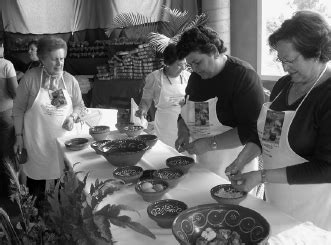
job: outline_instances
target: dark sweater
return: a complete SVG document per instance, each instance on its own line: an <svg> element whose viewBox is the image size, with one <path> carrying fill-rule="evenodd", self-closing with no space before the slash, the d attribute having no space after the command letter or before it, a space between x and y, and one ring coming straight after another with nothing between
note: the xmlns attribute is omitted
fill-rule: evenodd
<svg viewBox="0 0 331 245"><path fill-rule="evenodd" d="M307 162L292 166L286 168L288 183L293 184L326 183L331 183L331 77L328 80L320 84L313 89L298 110L290 127L288 139L290 146L294 152L307 160ZM273 102L270 108L277 111L294 110L298 107L304 96L292 104L288 106L288 95L291 84L291 80L289 76L285 76L276 83L273 89L270 97L270 101L274 100L276 96L280 93L279 97Z"/></svg>
<svg viewBox="0 0 331 245"><path fill-rule="evenodd" d="M202 79L198 74L193 72L190 77L186 89L186 93L191 101L203 101L211 98L218 97L218 99L216 107L218 120L224 125L238 128L238 134L243 145L250 141L259 144L256 125L260 110L264 101L264 97L262 85L259 77L252 67L246 62L234 57L228 56L224 69L216 76L210 79Z"/></svg>

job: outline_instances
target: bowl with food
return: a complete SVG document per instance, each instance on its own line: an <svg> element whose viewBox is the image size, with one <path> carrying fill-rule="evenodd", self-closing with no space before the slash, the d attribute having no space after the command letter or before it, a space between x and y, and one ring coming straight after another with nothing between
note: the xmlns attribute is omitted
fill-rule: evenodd
<svg viewBox="0 0 331 245"><path fill-rule="evenodd" d="M98 149L101 153L107 160L108 162L117 167L128 166L132 166L137 164L144 154L148 148L145 142L133 138L131 139L120 139L112 140L98 147Z"/></svg>
<svg viewBox="0 0 331 245"><path fill-rule="evenodd" d="M122 166L124 167L119 167L117 168L113 171L113 175L114 177L122 180L126 183L135 183L141 177L143 173L143 169L141 167L137 166Z"/></svg>
<svg viewBox="0 0 331 245"><path fill-rule="evenodd" d="M95 141L99 141L107 139L107 138L110 133L110 127L108 126L100 125L98 126L94 126L89 128L89 133Z"/></svg>
<svg viewBox="0 0 331 245"><path fill-rule="evenodd" d="M86 148L88 145L89 140L86 138L75 138L65 141L65 146L68 150L75 151L81 150Z"/></svg>
<svg viewBox="0 0 331 245"><path fill-rule="evenodd" d="M213 199L222 204L235 204L237 205L244 200L247 196L247 192L240 191L235 189L231 184L222 184L220 185L214 186L214 187L210 189L210 193Z"/></svg>
<svg viewBox="0 0 331 245"><path fill-rule="evenodd" d="M102 153L99 149L101 146L111 141L112 140L99 140L101 141L96 141L92 142L90 146L91 146L92 150L93 148L97 154L102 154Z"/></svg>
<svg viewBox="0 0 331 245"><path fill-rule="evenodd" d="M125 134L129 137L135 137L139 135L143 132L144 128L142 126L134 125L129 125L124 127L123 126L123 130Z"/></svg>
<svg viewBox="0 0 331 245"><path fill-rule="evenodd" d="M140 134L142 135L138 135L136 138L145 142L146 142L146 143L149 147L150 150L156 143L158 139L159 138L155 135L151 134Z"/></svg>
<svg viewBox="0 0 331 245"><path fill-rule="evenodd" d="M160 179L166 181L168 184L170 189L176 186L184 174L180 169L164 168L156 170L153 174L153 177L156 179Z"/></svg>
<svg viewBox="0 0 331 245"><path fill-rule="evenodd" d="M152 202L161 199L161 198L167 191L169 187L167 182L163 180L157 179L146 179L141 181L140 182L139 180L135 186L135 191L147 202Z"/></svg>
<svg viewBox="0 0 331 245"><path fill-rule="evenodd" d="M172 199L165 199L163 200L159 200L152 203L147 207L147 212L149 217L157 223L160 227L165 228L171 228L172 224L174 220L178 215L180 213L188 208L186 204L183 202L178 200Z"/></svg>
<svg viewBox="0 0 331 245"><path fill-rule="evenodd" d="M180 169L183 173L187 173L190 168L194 165L195 161L192 157L184 156L173 156L175 157L171 157L166 160L166 165L170 168Z"/></svg>
<svg viewBox="0 0 331 245"><path fill-rule="evenodd" d="M270 232L270 225L266 219L259 213L251 209L237 205L213 203L195 206L182 211L174 220L172 226L172 232L178 242L183 245L201 245L224 244L257 244L264 245L268 244L268 239Z"/></svg>

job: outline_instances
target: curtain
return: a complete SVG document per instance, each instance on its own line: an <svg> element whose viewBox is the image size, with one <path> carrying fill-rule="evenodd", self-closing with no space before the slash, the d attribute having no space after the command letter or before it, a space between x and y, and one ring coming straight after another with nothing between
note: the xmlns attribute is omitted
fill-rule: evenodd
<svg viewBox="0 0 331 245"><path fill-rule="evenodd" d="M121 13L127 12L138 13L142 14L156 21L160 19L161 6L163 5L181 10L186 10L193 14L197 14L197 5L196 1L190 0L1 0L0 8L2 17L2 29L6 32L29 34L48 34L74 32L88 29L105 28L109 27L114 17Z"/></svg>

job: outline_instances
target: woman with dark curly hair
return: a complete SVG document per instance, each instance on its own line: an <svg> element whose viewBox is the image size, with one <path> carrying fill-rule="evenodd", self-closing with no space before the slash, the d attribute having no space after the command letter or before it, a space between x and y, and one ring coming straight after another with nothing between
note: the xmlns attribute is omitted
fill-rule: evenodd
<svg viewBox="0 0 331 245"><path fill-rule="evenodd" d="M259 142L256 130L256 122L264 100L263 90L259 76L249 63L225 54L226 50L223 41L215 31L210 28L200 26L188 30L183 33L177 45L179 59L185 58L193 70L186 89L186 104L182 107L181 116L178 120L178 138L176 142L176 148L180 151L187 151L191 154L196 154L198 162L219 175L225 177L225 168L234 161L241 161L239 153L247 142L251 141L257 144ZM257 159L254 159L247 169L257 169Z"/></svg>
<svg viewBox="0 0 331 245"><path fill-rule="evenodd" d="M261 111L257 125L259 135L262 146L262 153L264 169L260 171L255 171L237 175L231 178L238 189L247 191L261 183L265 183L266 200L275 206L302 221L311 221L323 228L331 230L331 131L331 65L329 61L331 57L331 28L322 16L310 11L299 11L291 19L287 19L269 38L269 43L272 48L277 51L278 61L282 63L284 69L288 74L278 80L271 93L270 101L264 105ZM260 145L247 151L248 156L261 154ZM280 130L277 137L270 137L269 130L276 127ZM230 173L243 167L241 165L234 164L227 169Z"/></svg>

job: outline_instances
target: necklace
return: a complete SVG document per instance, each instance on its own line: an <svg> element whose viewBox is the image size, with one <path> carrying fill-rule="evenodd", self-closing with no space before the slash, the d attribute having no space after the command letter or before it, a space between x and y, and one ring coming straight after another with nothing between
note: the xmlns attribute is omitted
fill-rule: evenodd
<svg viewBox="0 0 331 245"><path fill-rule="evenodd" d="M172 85L172 83L170 79L166 73L166 69L164 67L163 72L164 74L171 85ZM179 76L180 76L181 84L183 84L182 77L181 73Z"/></svg>

